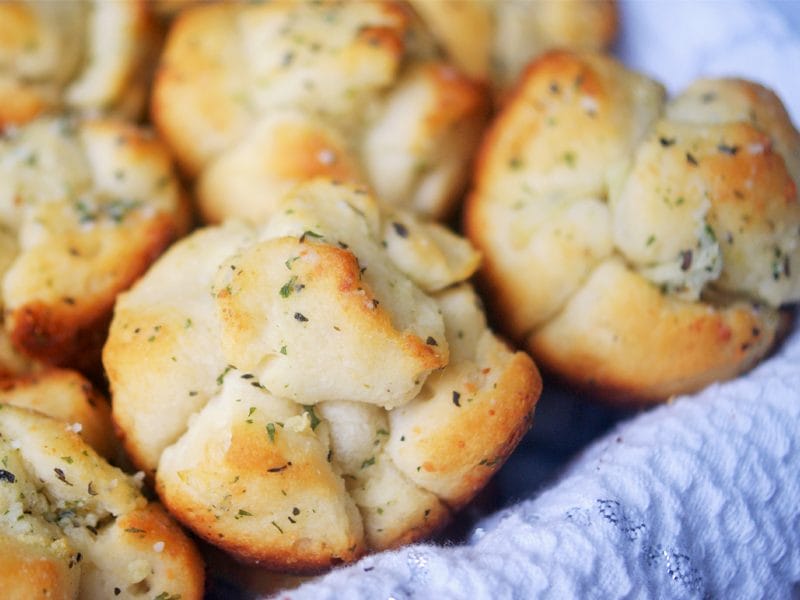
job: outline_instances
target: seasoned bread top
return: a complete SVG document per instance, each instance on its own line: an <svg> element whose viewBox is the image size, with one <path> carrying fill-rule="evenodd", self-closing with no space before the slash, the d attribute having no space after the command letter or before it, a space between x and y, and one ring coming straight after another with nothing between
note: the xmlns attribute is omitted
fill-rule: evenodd
<svg viewBox="0 0 800 600"><path fill-rule="evenodd" d="M140 493L141 478L129 477L103 460L65 423L25 409L4 405L0 410L0 547L0 563L5 567L0 574L4 592L12 597L25 597L26 592L39 597L43 592L65 598L138 598L144 593L192 599L202 597L204 576L202 562L195 547L159 506L148 502ZM31 576L18 577L21 572Z"/></svg>
<svg viewBox="0 0 800 600"><path fill-rule="evenodd" d="M731 79L700 81L666 104L662 86L603 56L554 51L531 65L511 101L496 121L483 146L464 222L471 238L486 256L483 278L508 330L548 366L574 381L612 396L656 399L701 387L716 379L730 377L752 366L770 348L782 321L777 308L800 299L800 209L796 189L800 139L776 95L755 83Z"/></svg>
<svg viewBox="0 0 800 600"><path fill-rule="evenodd" d="M149 63L155 48L155 34L145 2L141 0L110 2L99 0L60 2L41 0L0 2L0 132L7 126L24 124L44 113L58 113L64 111L87 113L105 112L134 118L140 115L144 105Z"/></svg>
<svg viewBox="0 0 800 600"><path fill-rule="evenodd" d="M531 0L410 0L411 4L459 67L467 74L480 80L491 82L497 95L502 96L511 88L529 62L546 51L557 48L579 50L605 50L614 42L618 27L617 4L612 0L573 0L565 1Z"/></svg>
<svg viewBox="0 0 800 600"><path fill-rule="evenodd" d="M478 256L466 241L435 224L421 222L407 212L382 213L366 190L317 180L293 190L278 205L280 210L260 227L234 222L200 230L171 249L118 303L103 358L113 393L113 415L130 455L140 467L155 474L157 490L170 511L202 537L247 561L291 571L304 571L354 559L368 549L379 549L420 538L440 526L487 481L527 430L541 384L529 357L511 351L489 331L475 293L463 281L477 268Z"/></svg>
<svg viewBox="0 0 800 600"><path fill-rule="evenodd" d="M100 455L107 459L116 459L118 444L114 435L111 419L109 403L86 378L74 371L63 369L47 369L36 373L19 376L0 377L0 403L31 409L64 422Z"/></svg>
<svg viewBox="0 0 800 600"><path fill-rule="evenodd" d="M17 350L47 363L92 369L97 362L115 295L132 283L170 242L188 228L188 209L174 175L169 155L158 141L145 130L110 120L81 120L44 118L5 133L0 140L0 294L5 315L4 326Z"/></svg>
<svg viewBox="0 0 800 600"><path fill-rule="evenodd" d="M468 163L483 120L485 105L482 89L435 56L421 29L401 6L391 2L337 2L303 3L279 1L261 4L222 3L189 8L181 12L171 28L154 86L151 116L188 175L195 179L201 211L207 221L218 222L231 215L256 220L271 215L276 200L296 183L319 176L372 185L383 202L433 216L445 216L464 185Z"/></svg>

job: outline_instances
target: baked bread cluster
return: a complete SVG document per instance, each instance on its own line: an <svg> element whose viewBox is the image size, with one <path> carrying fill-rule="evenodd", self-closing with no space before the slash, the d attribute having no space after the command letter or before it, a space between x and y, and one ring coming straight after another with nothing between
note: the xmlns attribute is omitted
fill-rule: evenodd
<svg viewBox="0 0 800 600"><path fill-rule="evenodd" d="M381 213L371 195L361 188L316 179L293 190L277 204L273 216L258 226L235 221L202 229L174 245L132 289L119 297L103 358L113 395L113 415L128 453L138 467L154 475L157 492L172 514L201 537L246 561L285 571L304 572L356 559L362 553L412 541L437 529L491 477L527 430L542 383L528 355L510 350L489 330L477 296L465 280L475 271L479 257L467 242L439 225L421 222L407 212Z"/></svg>
<svg viewBox="0 0 800 600"><path fill-rule="evenodd" d="M459 67L470 76L491 83L497 96L502 96L515 83L526 65L535 57L553 48L567 48L579 50L604 50L615 40L618 24L617 4L611 0L410 0L411 4Z"/></svg>
<svg viewBox="0 0 800 600"><path fill-rule="evenodd" d="M383 202L434 217L445 216L464 187L470 159L483 125L486 105L483 89L436 56L432 40L403 6L393 2L293 2L280 0L267 3L223 3L190 7L180 12L169 33L154 85L151 116L187 174L193 180L201 213L209 223L233 216L255 220L271 215L278 198L295 184L318 176L369 184Z"/></svg>
<svg viewBox="0 0 800 600"><path fill-rule="evenodd" d="M800 214L796 186L800 172L800 138L776 95L755 83L733 79L699 80L666 104L662 85L599 55L554 52L531 64L517 91L485 139L464 220L469 237L486 255L482 276L489 296L507 330L544 366L575 383L617 400L659 400L733 376L753 366L772 346L783 322L782 307L800 299Z"/></svg>
<svg viewBox="0 0 800 600"><path fill-rule="evenodd" d="M0 379L0 405L10 405L30 409L64 422L101 456L110 460L116 459L118 454L118 445L113 430L109 403L86 378L76 371L64 369L47 369L37 373L4 378Z"/></svg>
<svg viewBox="0 0 800 600"><path fill-rule="evenodd" d="M140 492L141 478L131 477L106 463L76 432L76 426L18 407L0 404L0 585L6 598L163 598L200 599L203 592L203 565L195 547L158 504L148 502Z"/></svg>
<svg viewBox="0 0 800 600"><path fill-rule="evenodd" d="M65 111L84 113L104 112L129 117L139 117L145 104L149 74L156 45L156 33L150 20L145 0L107 1L95 0L55 1L41 0L0 2L0 132L5 126L25 123L42 114Z"/></svg>
<svg viewBox="0 0 800 600"><path fill-rule="evenodd" d="M180 191L168 154L160 142L143 129L113 121L44 117L6 131L0 138L0 293L6 339L2 339L0 357L8 357L1 369L9 373L28 370L30 365L16 355L22 354L48 364L75 366L88 371L99 369L99 352L104 341L116 293L129 286L170 242L184 233L188 226L188 206Z"/></svg>

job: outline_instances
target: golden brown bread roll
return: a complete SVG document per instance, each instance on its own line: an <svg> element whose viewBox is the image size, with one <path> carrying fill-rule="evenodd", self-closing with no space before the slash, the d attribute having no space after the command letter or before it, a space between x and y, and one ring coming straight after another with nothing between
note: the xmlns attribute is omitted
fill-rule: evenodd
<svg viewBox="0 0 800 600"><path fill-rule="evenodd" d="M217 222L231 216L257 220L273 213L275 201L295 184L318 176L370 184L385 203L440 217L448 213L465 182L469 160L480 133L486 106L482 89L435 56L422 31L403 8L392 2L332 2L312 3L279 1L261 4L226 3L190 7L181 12L171 28L155 82L152 103L152 118L174 151L181 166L194 181L201 211L206 221Z"/></svg>
<svg viewBox="0 0 800 600"><path fill-rule="evenodd" d="M111 120L80 120L43 118L0 136L0 273L4 326L12 344L20 352L48 364L73 366L89 371L99 368L99 355L116 294L130 285L172 240L188 228L188 208L177 183L169 157L162 145L147 131ZM4 370L15 371L26 365L9 364Z"/></svg>
<svg viewBox="0 0 800 600"><path fill-rule="evenodd" d="M497 94L501 95L509 89L518 78L527 63L545 51L555 48L582 50L602 50L608 48L614 40L619 25L615 0L410 0L411 4L460 68L471 77L491 82Z"/></svg>
<svg viewBox="0 0 800 600"><path fill-rule="evenodd" d="M20 376L0 378L0 403L31 409L64 422L100 455L107 459L113 459L118 447L113 431L109 403L92 385L86 378L74 371L63 369L48 369L37 373Z"/></svg>
<svg viewBox="0 0 800 600"><path fill-rule="evenodd" d="M701 80L665 105L662 86L600 55L554 52L533 63L486 139L465 216L467 234L486 255L482 277L505 328L547 367L575 383L619 401L656 400L699 389L712 381L729 378L753 366L771 347L784 321L780 308L800 298L800 214L796 186L800 172L800 138L776 95L759 85L741 80Z"/></svg>
<svg viewBox="0 0 800 600"><path fill-rule="evenodd" d="M129 476L109 465L65 423L25 409L4 405L0 407L0 567L0 583L5 598L132 598L151 597L193 599L202 597L204 574L200 556L192 543L159 505L147 502L140 492L141 479Z"/></svg>
<svg viewBox="0 0 800 600"><path fill-rule="evenodd" d="M68 111L84 113L106 112L134 118L140 115L145 103L146 88L156 35L144 0L129 0L109 2L98 0L78 0L66 2L27 0L0 2L0 132L5 126L24 124L41 114Z"/></svg>
<svg viewBox="0 0 800 600"><path fill-rule="evenodd" d="M135 464L155 475L157 492L172 513L201 537L244 560L280 570L302 572L352 560L368 550L378 550L418 539L437 529L491 477L526 431L542 384L528 355L512 352L490 332L476 295L464 281L477 268L478 256L468 243L440 226L421 222L406 212L382 213L365 190L317 179L293 191L280 202L274 216L258 227L235 222L200 230L171 248L130 291L120 296L103 358L113 393L113 415Z"/></svg>

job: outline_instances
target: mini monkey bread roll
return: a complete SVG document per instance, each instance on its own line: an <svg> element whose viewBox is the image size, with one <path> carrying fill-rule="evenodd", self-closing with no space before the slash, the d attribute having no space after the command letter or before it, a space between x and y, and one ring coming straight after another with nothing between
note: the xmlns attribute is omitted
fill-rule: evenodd
<svg viewBox="0 0 800 600"><path fill-rule="evenodd" d="M157 37L145 0L132 0L109 2L98 0L80 0L59 2L44 0L12 1L0 2L0 132L7 126L24 124L43 114L64 112L91 113L101 112L132 118L139 117L145 104L146 90Z"/></svg>
<svg viewBox="0 0 800 600"><path fill-rule="evenodd" d="M113 415L130 455L139 467L154 475L158 494L173 515L198 535L243 560L286 571L303 572L353 560L364 553L416 540L438 528L488 481L527 430L542 386L537 370L527 354L512 351L489 330L477 297L466 281L480 260L468 242L438 225L420 221L407 212L382 213L365 189L316 179L293 190L280 201L273 216L258 226L233 221L199 230L170 249L132 289L119 298L103 358L113 395Z"/></svg>
<svg viewBox="0 0 800 600"><path fill-rule="evenodd" d="M503 95L510 89L528 63L534 58L550 49L563 48L578 50L605 50L614 42L618 27L618 12L614 0L409 0L411 4L460 68L471 77L491 82L496 94Z"/></svg>
<svg viewBox="0 0 800 600"><path fill-rule="evenodd" d="M468 236L486 256L481 278L505 328L546 367L573 382L616 401L656 401L734 376L752 367L769 351L787 320L785 306L800 299L800 214L796 184L800 175L800 137L776 95L758 84L736 79L699 80L666 104L662 86L605 56L555 51L532 64L484 142L464 221Z"/></svg>
<svg viewBox="0 0 800 600"><path fill-rule="evenodd" d="M118 446L113 430L109 403L92 385L87 379L77 372L65 369L46 369L36 373L17 376L0 377L0 405L11 405L34 410L64 422L101 456L107 459L115 459Z"/></svg>
<svg viewBox="0 0 800 600"><path fill-rule="evenodd" d="M66 423L17 406L0 405L0 581L5 599L60 598L180 598L187 600L202 598L204 575L202 560L193 544L158 504L148 502L140 492L141 479L131 477L106 462Z"/></svg>
<svg viewBox="0 0 800 600"><path fill-rule="evenodd" d="M34 368L16 357L13 350L46 364L75 367L92 373L100 370L100 354L116 294L129 286L172 241L188 230L188 206L175 177L170 159L163 145L146 130L109 119L92 120L48 117L6 131L0 138L0 300L4 313L4 327L9 343L2 336L2 370L13 373Z"/></svg>
<svg viewBox="0 0 800 600"><path fill-rule="evenodd" d="M201 214L208 222L219 222L230 216L258 220L272 214L275 202L296 183L318 177L370 184L382 202L436 217L446 216L465 185L470 160L484 122L486 103L483 89L438 57L428 36L405 8L394 2L293 2L280 0L268 3L223 3L185 8L172 24L154 84L151 116L187 175L194 181Z"/></svg>

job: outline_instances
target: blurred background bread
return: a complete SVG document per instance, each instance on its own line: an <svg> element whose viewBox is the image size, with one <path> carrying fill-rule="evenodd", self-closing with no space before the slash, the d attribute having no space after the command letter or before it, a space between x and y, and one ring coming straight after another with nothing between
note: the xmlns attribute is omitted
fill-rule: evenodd
<svg viewBox="0 0 800 600"><path fill-rule="evenodd" d="M483 277L489 301L498 309L498 322L549 369L572 382L620 402L660 400L745 371L766 355L786 321L784 307L800 299L800 209L796 188L800 139L776 95L759 85L741 80L700 80L666 104L662 86L599 54L552 52L532 64L484 141L464 222L469 236L485 255Z"/></svg>
<svg viewBox="0 0 800 600"><path fill-rule="evenodd" d="M0 409L0 563L0 584L6 598L130 598L153 597L199 599L203 593L204 568L196 548L159 505L147 501L140 492L141 479L130 477L104 461L76 432L72 424L50 418L36 412L3 404Z"/></svg>
<svg viewBox="0 0 800 600"><path fill-rule="evenodd" d="M483 89L439 57L427 32L404 6L391 2L330 2L314 3L277 1L263 4L229 3L190 6L179 13L170 30L153 89L152 118L193 182L203 219L215 223L231 215L256 220L274 212L274 202L296 183L318 176L370 184L383 202L439 218L449 214L466 181L469 163L483 124L487 106Z"/></svg>
<svg viewBox="0 0 800 600"><path fill-rule="evenodd" d="M467 242L438 225L420 222L408 212L383 213L365 189L316 180L289 192L271 218L258 227L235 222L200 230L173 246L130 291L120 296L103 358L113 394L113 415L133 462L155 476L157 492L173 514L201 537L246 561L285 571L303 572L354 559L368 550L379 550L418 539L439 528L488 481L528 428L542 382L528 355L512 352L489 331L477 297L465 280L477 268L478 256Z"/></svg>
<svg viewBox="0 0 800 600"><path fill-rule="evenodd" d="M187 231L189 223L188 206L173 172L171 160L161 143L144 129L107 119L42 118L6 132L0 139L0 290L4 312L4 328L15 351L46 364L76 367L96 374L100 368L99 358L116 294L130 285L169 243ZM5 371L27 370L10 351Z"/></svg>
<svg viewBox="0 0 800 600"><path fill-rule="evenodd" d="M145 0L112 1L92 0L57 1L41 0L0 2L0 131L7 126L23 124L44 113L70 112L88 114L106 113L134 119L141 116L146 100L158 34L151 20Z"/></svg>
<svg viewBox="0 0 800 600"><path fill-rule="evenodd" d="M502 98L513 85L529 62L544 52L555 48L598 51L608 49L614 40L619 26L616 2L612 0L409 0L411 4L458 67L471 77L490 83L497 97Z"/></svg>

